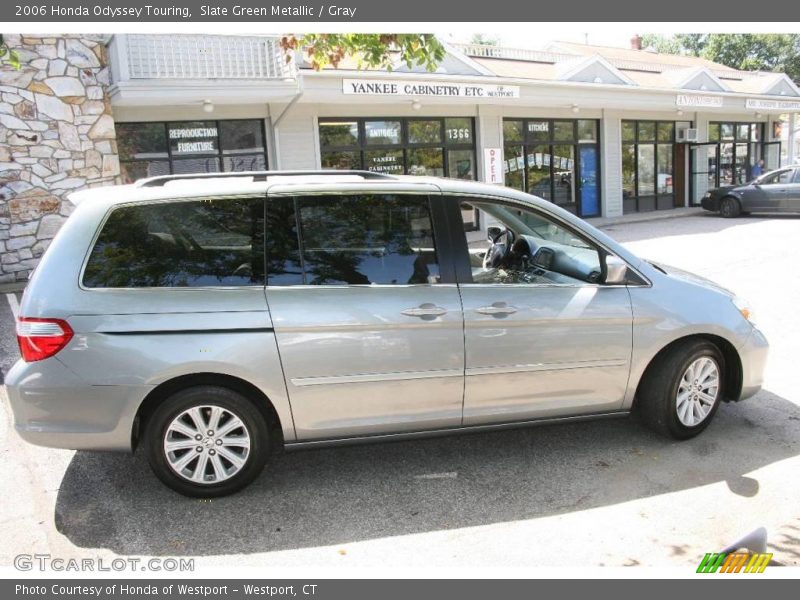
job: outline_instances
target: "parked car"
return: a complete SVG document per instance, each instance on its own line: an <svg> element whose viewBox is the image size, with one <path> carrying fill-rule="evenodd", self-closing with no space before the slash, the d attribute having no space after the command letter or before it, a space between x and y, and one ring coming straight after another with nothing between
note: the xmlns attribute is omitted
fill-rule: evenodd
<svg viewBox="0 0 800 600"><path fill-rule="evenodd" d="M156 475L168 486L190 496L220 496L238 490L256 478L273 450L474 430L625 415L634 410L655 430L682 440L705 430L722 401L746 399L760 388L768 345L743 301L722 288L690 274L642 260L587 223L547 201L507 188L465 181L326 170L316 173L264 173L154 177L127 186L95 188L72 194L76 208L43 257L22 298L17 330L22 357L5 377L18 434L35 445L88 450L144 450ZM471 249L462 220L467 206L487 214L489 241Z"/></svg>
<svg viewBox="0 0 800 600"><path fill-rule="evenodd" d="M800 166L779 169L766 173L746 184L737 186L725 186L711 190L704 195L700 205L706 210L719 213L723 217L732 218L749 213L785 213L800 212Z"/></svg>

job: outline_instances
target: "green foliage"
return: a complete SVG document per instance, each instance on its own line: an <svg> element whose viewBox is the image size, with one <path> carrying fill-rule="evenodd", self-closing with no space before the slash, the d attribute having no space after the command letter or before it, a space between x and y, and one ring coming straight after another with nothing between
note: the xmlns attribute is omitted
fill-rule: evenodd
<svg viewBox="0 0 800 600"><path fill-rule="evenodd" d="M433 34L321 34L289 35L281 38L281 45L284 50L302 50L315 70L320 70L329 65L336 68L345 57L355 57L358 61L358 68L368 67L385 69L391 72L396 57L411 69L414 65L423 66L429 71L434 72L445 55L444 47ZM291 60L291 55L287 53L287 62Z"/></svg>
<svg viewBox="0 0 800 600"><path fill-rule="evenodd" d="M0 34L0 65L8 64L18 70L21 68L20 58L16 51L10 48L4 39L3 34Z"/></svg>
<svg viewBox="0 0 800 600"><path fill-rule="evenodd" d="M499 38L496 36L483 33L474 33L470 39L470 44L478 45L493 46L499 46L500 42Z"/></svg>
<svg viewBox="0 0 800 600"><path fill-rule="evenodd" d="M785 72L794 80L800 80L800 34L715 34L679 34L671 36L652 34L643 35L643 47L651 47L660 52L702 57L737 69Z"/></svg>

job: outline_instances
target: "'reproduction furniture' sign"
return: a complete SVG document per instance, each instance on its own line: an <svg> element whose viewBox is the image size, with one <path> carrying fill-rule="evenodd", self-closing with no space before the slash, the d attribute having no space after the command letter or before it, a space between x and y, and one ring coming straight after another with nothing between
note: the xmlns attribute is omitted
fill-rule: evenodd
<svg viewBox="0 0 800 600"><path fill-rule="evenodd" d="M520 86L496 85L491 84L424 81L400 80L343 79L343 93L347 95L378 96L435 97L484 99L520 98Z"/></svg>

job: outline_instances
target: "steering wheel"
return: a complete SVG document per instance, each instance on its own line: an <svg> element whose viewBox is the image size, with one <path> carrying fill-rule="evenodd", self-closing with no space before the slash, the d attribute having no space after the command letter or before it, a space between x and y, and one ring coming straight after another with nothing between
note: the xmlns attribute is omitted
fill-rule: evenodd
<svg viewBox="0 0 800 600"><path fill-rule="evenodd" d="M515 235L513 231L506 227L497 235L491 239L489 248L484 256L483 263L483 269L489 269L498 268L505 264L510 253L515 240Z"/></svg>

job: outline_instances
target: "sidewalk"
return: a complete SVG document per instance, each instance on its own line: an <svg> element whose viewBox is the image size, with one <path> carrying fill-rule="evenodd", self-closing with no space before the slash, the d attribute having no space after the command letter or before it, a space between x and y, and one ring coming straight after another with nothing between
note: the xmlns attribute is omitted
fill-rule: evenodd
<svg viewBox="0 0 800 600"><path fill-rule="evenodd" d="M700 207L683 207L666 210L654 211L639 213L634 213L613 217L604 217L590 218L584 219L590 224L596 227L601 228L617 225L622 225L632 223L636 223L675 218L697 216L705 211Z"/></svg>

